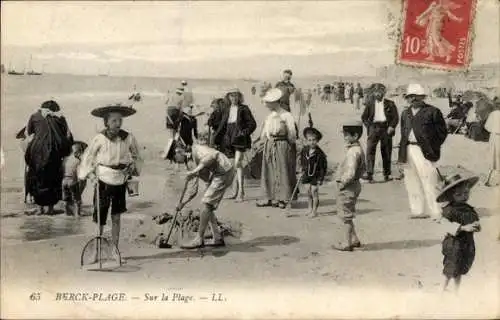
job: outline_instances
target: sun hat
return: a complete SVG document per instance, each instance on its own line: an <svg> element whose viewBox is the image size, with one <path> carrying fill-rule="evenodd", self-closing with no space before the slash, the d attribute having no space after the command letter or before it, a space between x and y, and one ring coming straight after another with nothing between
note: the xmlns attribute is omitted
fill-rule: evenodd
<svg viewBox="0 0 500 320"><path fill-rule="evenodd" d="M360 137L363 133L363 124L361 121L355 120L348 120L342 124L342 129L343 131L359 133Z"/></svg>
<svg viewBox="0 0 500 320"><path fill-rule="evenodd" d="M291 75L293 75L292 70L288 69L286 69L282 72L285 73L287 73Z"/></svg>
<svg viewBox="0 0 500 320"><path fill-rule="evenodd" d="M437 199L437 202L446 202L450 199L452 191L461 186L466 185L471 189L479 180L479 176L463 177L459 174L455 174L449 178L444 180L444 185L436 199Z"/></svg>
<svg viewBox="0 0 500 320"><path fill-rule="evenodd" d="M184 87L185 86L188 84L186 80L182 80L181 83Z"/></svg>
<svg viewBox="0 0 500 320"><path fill-rule="evenodd" d="M282 97L283 93L280 89L276 88L270 88L265 94L263 98L263 101L266 102L275 102L279 100Z"/></svg>
<svg viewBox="0 0 500 320"><path fill-rule="evenodd" d="M313 127L306 127L303 131L303 136L306 137L307 137L308 134L312 134L316 136L317 140L319 141L321 140L323 136L321 132L317 129Z"/></svg>
<svg viewBox="0 0 500 320"><path fill-rule="evenodd" d="M425 89L419 84L409 84L407 88L406 92L404 96L412 96L410 95L419 96L426 96Z"/></svg>
<svg viewBox="0 0 500 320"><path fill-rule="evenodd" d="M240 93L240 90L236 87L234 87L230 89L227 91L227 94L236 93Z"/></svg>
<svg viewBox="0 0 500 320"><path fill-rule="evenodd" d="M107 105L103 107L96 108L91 111L91 114L94 116L103 118L110 113L120 113L123 117L127 117L132 115L136 113L136 110L132 107L123 105L120 103L117 104Z"/></svg>

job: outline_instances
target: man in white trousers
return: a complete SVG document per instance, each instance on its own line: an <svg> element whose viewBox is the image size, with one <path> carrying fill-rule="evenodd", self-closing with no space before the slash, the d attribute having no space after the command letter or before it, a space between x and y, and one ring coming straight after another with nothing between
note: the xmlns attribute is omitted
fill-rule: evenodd
<svg viewBox="0 0 500 320"><path fill-rule="evenodd" d="M409 84L405 97L409 105L401 114L401 137L398 161L404 164L404 180L408 195L411 213L410 218L427 218L440 219L442 211L436 200L441 183L440 176L435 164L440 159L441 147L447 136L446 124L442 114L439 109L424 102L426 95L423 87L418 84Z"/></svg>

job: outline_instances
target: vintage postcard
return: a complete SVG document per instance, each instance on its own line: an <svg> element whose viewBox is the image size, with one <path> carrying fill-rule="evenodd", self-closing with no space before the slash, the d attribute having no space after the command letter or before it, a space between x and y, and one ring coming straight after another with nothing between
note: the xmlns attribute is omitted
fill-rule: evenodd
<svg viewBox="0 0 500 320"><path fill-rule="evenodd" d="M499 318L500 186L500 3L495 0L334 0L320 1L8 1L1 2L1 176L0 229L1 256L0 317L4 319L250 319Z"/></svg>

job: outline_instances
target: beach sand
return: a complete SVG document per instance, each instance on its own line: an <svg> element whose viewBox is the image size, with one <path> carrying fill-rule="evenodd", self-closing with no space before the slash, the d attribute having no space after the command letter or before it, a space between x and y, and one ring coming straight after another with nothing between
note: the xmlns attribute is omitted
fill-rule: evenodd
<svg viewBox="0 0 500 320"><path fill-rule="evenodd" d="M39 86L39 92L31 92L26 83L7 83L2 92L2 146L6 155L6 166L2 172L1 215L1 239L2 319L15 313L24 317L148 318L183 317L229 318L250 317L284 318L397 317L436 317L440 318L487 317L499 315L500 269L499 248L500 188L486 188L481 181L472 192L470 204L476 207L481 217L482 232L476 234L477 261L464 279L460 295L441 294L442 278L441 232L438 224L430 220L410 220L406 193L402 180L386 183L364 184L358 205L356 224L364 248L348 254L332 250L331 245L342 238L342 225L335 215L335 189L332 182L320 188L320 218L306 219L307 197L303 193L291 211L293 216L287 219L281 210L256 208L255 201L259 196L259 181L247 181L247 202L241 203L224 200L216 214L222 219L240 222L243 226L242 237L229 239L227 248L184 251L177 249L158 249L144 241L137 241L138 235L159 230L150 220L153 216L166 211L172 212L182 188L182 172L176 172L173 166L159 159L159 153L166 144L164 91L175 88L177 81L148 79L143 101L137 104L138 114L125 120L124 127L134 133L142 146L145 165L140 181L140 196L129 200L129 212L123 215L120 249L127 263L115 272L96 272L82 271L79 264L81 249L95 233L95 227L87 215L78 220L62 215L38 217L25 216L22 191L23 156L14 136L41 103L52 96L59 102L76 138L87 141L102 127L102 122L90 116L90 109L107 102L125 100L134 80L141 91L139 79L126 80L105 92L101 85L75 78L72 85L60 79ZM316 102L311 109L314 125L325 134L320 144L331 166L342 159L344 150L340 127L346 119L359 119L360 113L355 111L353 105L336 103L325 105ZM445 169L459 165L485 178L489 163L488 143L470 141L459 135L448 136L439 165ZM235 85L241 89L259 124L256 137L267 111L257 97L250 94L251 83L242 81L215 82L205 81L191 85L201 111L208 111L209 98ZM127 294L128 302L56 302L57 292L93 292L122 292ZM194 296L195 302L179 303L143 302L145 293L175 292ZM90 187L84 196L84 214L91 211ZM220 292L228 301L208 303L202 297L218 297ZM429 102L447 111L447 100L433 99ZM382 180L380 154L378 153L376 180ZM28 299L33 292L41 292L41 301L33 302ZM95 95L78 93L91 92L100 85L101 89ZM195 199L189 206L195 209L200 203ZM400 99L395 100L401 112L403 105ZM300 83L302 87L312 87L314 83ZM394 143L399 143L399 127ZM307 123L306 115L301 122L302 127ZM81 89L81 82L89 87Z"/></svg>

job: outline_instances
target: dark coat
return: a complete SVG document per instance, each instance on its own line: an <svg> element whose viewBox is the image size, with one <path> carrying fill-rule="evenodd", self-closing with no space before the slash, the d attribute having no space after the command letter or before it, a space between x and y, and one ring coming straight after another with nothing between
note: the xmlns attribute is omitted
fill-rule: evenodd
<svg viewBox="0 0 500 320"><path fill-rule="evenodd" d="M412 129L418 144L420 147L425 158L430 161L435 162L440 159L440 149L448 134L446 124L441 111L437 108L425 103L421 110L414 116L410 108L408 108L403 111L401 117L401 138L399 150L398 161L402 163L407 163L407 147L409 143L409 135Z"/></svg>
<svg viewBox="0 0 500 320"><path fill-rule="evenodd" d="M384 109L384 113L387 120L388 126L395 128L397 127L399 120L399 116L397 108L395 104L392 100L387 99L383 99ZM366 101L364 110L361 117L362 121L368 129L373 122L375 112L375 99L371 98Z"/></svg>
<svg viewBox="0 0 500 320"><path fill-rule="evenodd" d="M300 165L302 170L304 183L310 183L311 179L320 182L324 181L327 171L327 158L325 154L321 148L317 146L315 153L310 158L309 153L310 149L309 145L302 148L300 155Z"/></svg>
<svg viewBox="0 0 500 320"><path fill-rule="evenodd" d="M256 129L257 125L255 120L249 107L245 105L239 105L238 108L237 122L236 124L238 133L237 136L238 140L238 145L247 149L251 148L252 138L251 140L251 135ZM221 145L224 140L224 136L226 132L228 119L229 117L230 107L226 107L223 111L221 120L217 129L214 133L214 145Z"/></svg>

